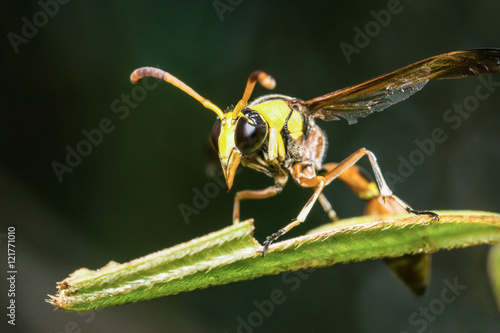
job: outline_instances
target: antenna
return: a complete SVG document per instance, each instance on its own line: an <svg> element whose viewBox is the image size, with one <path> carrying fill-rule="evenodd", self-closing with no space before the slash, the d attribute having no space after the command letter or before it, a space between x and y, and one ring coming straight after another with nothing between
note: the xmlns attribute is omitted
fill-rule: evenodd
<svg viewBox="0 0 500 333"><path fill-rule="evenodd" d="M215 112L220 119L224 119L224 115L220 108L208 100L201 96L191 88L183 82L174 76L160 69L152 67L143 67L135 70L131 73L130 79L133 84L137 84L141 80L146 77L152 77L160 79L171 84L180 89L201 103L205 107Z"/></svg>
<svg viewBox="0 0 500 333"><path fill-rule="evenodd" d="M236 120L240 111L244 109L247 105L249 99L252 93L254 88L257 81L265 88L271 90L275 88L276 84L275 80L273 77L262 71L257 70L251 73L248 79L246 87L242 98L235 107L232 112L232 119Z"/></svg>

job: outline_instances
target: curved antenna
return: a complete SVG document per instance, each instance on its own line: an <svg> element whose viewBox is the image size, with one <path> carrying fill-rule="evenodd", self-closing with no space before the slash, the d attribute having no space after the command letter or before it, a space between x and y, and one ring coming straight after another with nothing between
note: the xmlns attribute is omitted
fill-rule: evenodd
<svg viewBox="0 0 500 333"><path fill-rule="evenodd" d="M220 108L208 100L204 98L183 82L174 76L160 69L152 67L143 67L137 69L133 71L130 77L131 82L134 84L138 83L141 80L146 77L154 77L169 83L180 89L201 103L205 107L215 112L220 119L224 119L224 115Z"/></svg>
<svg viewBox="0 0 500 333"><path fill-rule="evenodd" d="M265 88L271 90L275 88L276 84L275 80L273 77L262 71L257 70L251 73L248 79L246 87L242 98L235 107L232 112L232 119L236 120L240 111L244 109L247 105L249 99L252 93L254 88L257 81Z"/></svg>

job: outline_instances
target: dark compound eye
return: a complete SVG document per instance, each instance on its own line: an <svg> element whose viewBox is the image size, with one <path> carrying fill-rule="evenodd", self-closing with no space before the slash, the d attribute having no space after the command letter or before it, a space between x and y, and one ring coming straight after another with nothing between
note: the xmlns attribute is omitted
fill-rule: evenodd
<svg viewBox="0 0 500 333"><path fill-rule="evenodd" d="M212 142L216 151L219 151L219 145L218 147L219 138L221 131L221 121L218 117L217 119L213 126L211 136Z"/></svg>
<svg viewBox="0 0 500 333"><path fill-rule="evenodd" d="M266 122L262 118L256 111L250 109L246 109L241 112L247 117L240 117L237 123L235 131L235 143L240 152L246 155L251 153L260 148L266 137L268 131Z"/></svg>

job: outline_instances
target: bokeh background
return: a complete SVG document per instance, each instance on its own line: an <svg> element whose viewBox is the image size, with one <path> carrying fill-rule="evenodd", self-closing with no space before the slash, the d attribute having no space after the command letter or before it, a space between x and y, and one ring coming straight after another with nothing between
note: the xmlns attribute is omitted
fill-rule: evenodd
<svg viewBox="0 0 500 333"><path fill-rule="evenodd" d="M447 279L468 287L427 324L424 332L496 332L500 327L486 274L487 246L435 253L432 280L426 296L416 299L380 261L345 264L294 276L299 285L282 276L273 276L80 315L56 311L43 300L56 292L56 283L79 267L98 268L110 261L124 262L230 225L234 191L268 186L272 180L249 169L238 174L232 194L223 190L186 223L178 205L193 205L194 190L215 181L206 175L206 144L215 115L177 89L164 83L131 100L127 116L112 107L124 106L123 97L134 92L128 76L137 66L158 66L174 74L222 108L239 101L249 72L262 68L277 79L277 93L308 99L360 82L436 54L475 47L500 47L500 2L493 0L431 1L400 1L400 10L347 62L339 44L354 44L356 26L362 30L374 18L370 11L386 10L391 0L287 2L222 0L218 1L138 1L88 2L68 1L43 23L42 6L35 1L2 2L2 84L0 120L0 218L3 265L7 225L17 229L17 327L6 326L4 300L1 326L19 332L415 332L424 326L410 325L409 316L439 299ZM350 126L344 121L320 123L329 136L328 161L339 161L362 146L375 151L383 171L397 174L399 164L418 148L414 141L431 137L432 129L442 128L448 138L409 175L393 186L395 193L418 209L467 209L499 211L500 179L500 91L494 91L456 130L443 120L444 112L474 93L480 81L469 79L428 83L425 89L408 100ZM255 218L256 238L261 241L295 216L311 194L290 182L281 195L267 200L242 203L242 218ZM92 131L107 117L115 129L59 181L51 165L55 162L65 163L68 145L74 150L85 137L82 131ZM342 183L334 183L324 191L341 217L361 215L363 206ZM275 288L282 291L287 299L256 327L239 328L257 309L254 302L267 301ZM319 206L314 208L306 223L289 235L295 237L328 220ZM35 16L44 24L14 48L7 34L22 36L23 26ZM255 88L254 97L267 93L262 87ZM7 287L2 277L2 300Z"/></svg>

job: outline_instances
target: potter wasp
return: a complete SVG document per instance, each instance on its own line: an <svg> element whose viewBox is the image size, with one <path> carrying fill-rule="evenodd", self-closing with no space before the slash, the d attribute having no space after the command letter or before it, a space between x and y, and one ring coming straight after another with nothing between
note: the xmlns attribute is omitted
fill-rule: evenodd
<svg viewBox="0 0 500 333"><path fill-rule="evenodd" d="M167 82L182 90L216 114L217 118L212 130L211 138L218 155L229 191L233 184L236 171L240 164L266 174L274 179L274 185L262 190L244 190L236 193L233 210L233 223L240 223L240 200L269 198L281 192L289 177L301 187L314 189L313 194L292 222L267 238L260 252L264 255L271 243L294 227L304 222L315 202L319 201L331 219L336 220L335 212L321 191L337 177L343 181L363 200L382 200L382 205L388 203L395 207L386 211L430 215L434 219L439 219L438 215L432 212L415 210L392 193L383 176L374 154L365 148L361 148L339 163L324 163L326 136L316 123L315 118L326 121L346 119L349 124L357 123L357 119L385 109L407 98L421 89L431 80L452 79L500 72L500 49L476 49L453 52L435 56L356 85L305 101L300 99L278 94L265 95L248 104L252 92L257 82L267 89L275 89L275 80L263 71L255 71L249 76L243 96L237 105L224 111L197 93L183 82L163 70L151 67L138 68L132 73L130 78L133 84L146 77L154 77ZM373 170L375 183L355 165L363 156L367 156Z"/></svg>

